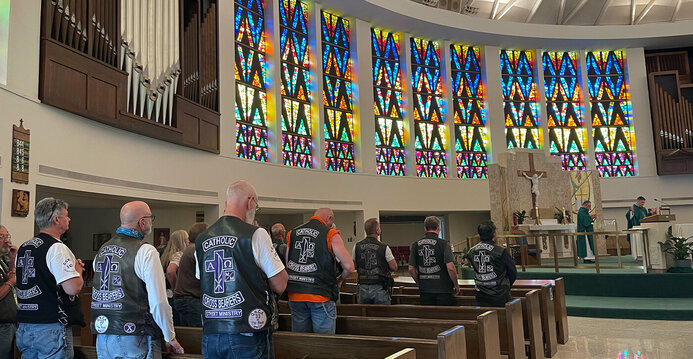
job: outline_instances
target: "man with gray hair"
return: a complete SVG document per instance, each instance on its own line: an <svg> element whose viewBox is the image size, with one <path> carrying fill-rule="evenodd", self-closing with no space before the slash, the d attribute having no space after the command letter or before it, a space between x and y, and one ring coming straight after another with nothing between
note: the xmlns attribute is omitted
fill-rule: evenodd
<svg viewBox="0 0 693 359"><path fill-rule="evenodd" d="M285 290L288 277L283 265L272 246L271 238L265 229L252 224L259 206L257 193L252 185L244 181L237 181L229 186L223 216L198 236L195 245L197 275L200 280L203 310L203 325L202 354L207 359L244 358L262 359L273 358L272 327L278 315L274 298L272 292L280 294Z"/></svg>
<svg viewBox="0 0 693 359"><path fill-rule="evenodd" d="M94 282L92 291L91 314L91 325L92 333L97 335L96 350L100 359L130 357L143 358L161 358L161 338L166 342L166 346L176 353L183 353L183 349L175 338L171 308L166 295L163 268L155 247L142 241L145 235L150 234L155 217L146 203L141 201L133 201L125 204L120 211L120 226L116 231L115 236L100 248L94 260Z"/></svg>
<svg viewBox="0 0 693 359"><path fill-rule="evenodd" d="M285 260L286 252L287 248L286 241L286 229L282 223L275 223L271 228L272 244L283 264L286 265Z"/></svg>
<svg viewBox="0 0 693 359"><path fill-rule="evenodd" d="M450 306L455 305L454 295L459 294L459 286L457 278L457 272L453 262L452 250L449 241L439 238L441 222L436 216L425 217L424 224L426 232L425 237L411 244L409 264L409 272L419 286L420 296L420 305L443 305Z"/></svg>
<svg viewBox="0 0 693 359"><path fill-rule="evenodd" d="M19 324L17 331L17 345L24 358L72 358L74 354L71 324L83 322L78 295L83 285L82 273L83 265L60 239L61 235L69 228L68 203L62 200L49 197L37 202L34 212L35 221L41 233L22 244L17 251L16 266L18 310L17 317Z"/></svg>

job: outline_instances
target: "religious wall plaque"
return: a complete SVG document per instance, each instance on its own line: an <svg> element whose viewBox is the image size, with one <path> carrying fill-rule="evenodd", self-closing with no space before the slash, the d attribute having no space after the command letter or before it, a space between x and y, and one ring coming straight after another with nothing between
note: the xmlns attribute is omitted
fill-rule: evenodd
<svg viewBox="0 0 693 359"><path fill-rule="evenodd" d="M20 119L20 126L13 125L12 153L11 170L11 181L13 182L27 184L29 181L29 162L30 130L23 128L23 119Z"/></svg>
<svg viewBox="0 0 693 359"><path fill-rule="evenodd" d="M30 200L30 192L23 190L13 189L11 205L11 216L18 217L25 217L29 214Z"/></svg>

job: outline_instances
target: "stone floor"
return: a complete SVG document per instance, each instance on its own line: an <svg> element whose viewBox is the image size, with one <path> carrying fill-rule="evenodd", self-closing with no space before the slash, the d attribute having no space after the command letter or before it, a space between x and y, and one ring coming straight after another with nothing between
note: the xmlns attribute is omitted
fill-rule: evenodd
<svg viewBox="0 0 693 359"><path fill-rule="evenodd" d="M570 338L567 344L560 345L554 359L582 359L586 358L603 359L684 359L693 358L693 321L667 321L593 318L581 317L568 317ZM623 355L626 350L628 354L627 358ZM634 356L639 351L641 356Z"/></svg>

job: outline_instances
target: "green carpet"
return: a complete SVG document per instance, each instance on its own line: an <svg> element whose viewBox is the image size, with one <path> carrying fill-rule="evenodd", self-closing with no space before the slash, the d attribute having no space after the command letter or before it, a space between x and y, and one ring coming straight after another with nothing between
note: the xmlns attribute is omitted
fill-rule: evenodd
<svg viewBox="0 0 693 359"><path fill-rule="evenodd" d="M644 298L622 297L587 296L566 295L567 313L572 316L612 318L633 319L666 320L693 320L693 298Z"/></svg>

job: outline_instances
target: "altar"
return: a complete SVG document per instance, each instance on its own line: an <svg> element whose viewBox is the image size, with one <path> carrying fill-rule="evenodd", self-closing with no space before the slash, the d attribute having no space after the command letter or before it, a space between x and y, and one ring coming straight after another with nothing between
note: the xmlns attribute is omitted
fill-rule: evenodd
<svg viewBox="0 0 693 359"><path fill-rule="evenodd" d="M673 265L673 257L662 252L661 248L658 242L663 242L667 240L667 230L672 226L672 235L682 237L689 237L693 236L693 224L678 224L668 219L675 220L675 217L661 219L657 219L656 216L650 216L654 218L650 221L642 220L640 225L631 229L637 231L631 232L631 253L634 259L639 261L643 261L645 239L642 232L647 232L648 251L649 257L644 259L649 260L648 264L652 269L665 270ZM689 241L693 241L692 237Z"/></svg>
<svg viewBox="0 0 693 359"><path fill-rule="evenodd" d="M574 247L571 243L571 237L562 235L560 233L574 233L577 229L576 223L560 224L554 219L541 219L541 224L526 224L518 225L518 228L526 233L537 235L537 246L541 251L541 258L554 258L556 252L558 258L573 258L572 251ZM553 242L553 237L555 237L555 249Z"/></svg>

